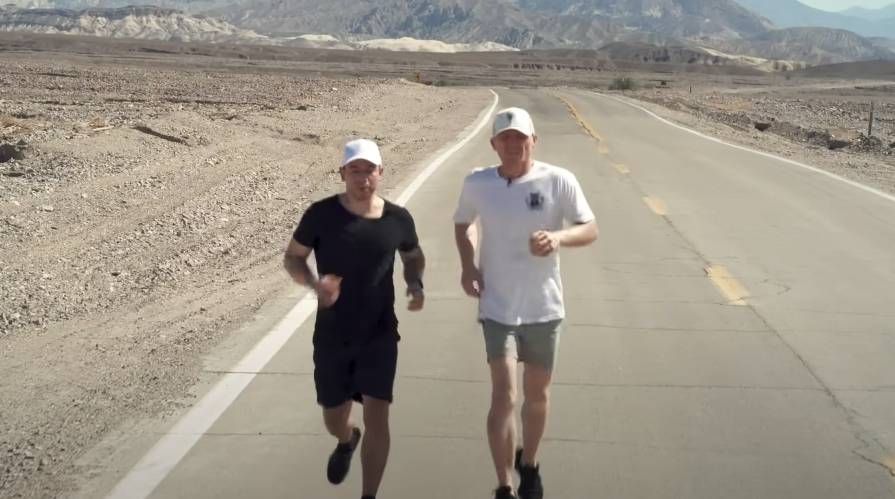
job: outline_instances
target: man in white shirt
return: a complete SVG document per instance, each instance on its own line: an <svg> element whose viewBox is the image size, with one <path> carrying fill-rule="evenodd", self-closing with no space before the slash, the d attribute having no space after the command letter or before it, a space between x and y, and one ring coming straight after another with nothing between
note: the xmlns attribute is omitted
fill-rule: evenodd
<svg viewBox="0 0 895 499"><path fill-rule="evenodd" d="M454 218L456 241L462 265L461 285L468 295L479 299L479 319L482 323L492 381L492 399L487 424L490 447L498 479L495 499L514 499L512 472L514 466L520 474L519 499L542 499L543 491L536 454L546 426L550 383L564 311L558 251L560 247L586 246L596 240L598 231L594 216L574 175L565 169L534 160L533 153L537 139L530 114L522 108L509 108L498 112L493 123L491 143L500 160L500 165L475 170L466 177ZM516 398L516 362L523 362L522 448L514 453L516 432L513 414ZM478 267L476 261L477 218L482 237Z"/></svg>

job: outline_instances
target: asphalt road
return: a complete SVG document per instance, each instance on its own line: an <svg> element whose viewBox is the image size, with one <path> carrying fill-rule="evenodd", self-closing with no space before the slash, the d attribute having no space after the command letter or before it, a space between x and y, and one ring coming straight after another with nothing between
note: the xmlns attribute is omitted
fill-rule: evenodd
<svg viewBox="0 0 895 499"><path fill-rule="evenodd" d="M555 378L552 416L540 458L547 497L555 499L717 498L895 498L895 201L832 178L774 159L713 142L665 124L624 103L581 90L500 90L500 107L519 105L531 111L540 135L537 158L571 169L578 176L601 225L600 241L588 248L563 251L562 260L568 312ZM472 168L494 163L486 127L439 168L409 201L428 260L426 310L418 314L400 311L402 341L392 427L392 455L379 499L489 498L495 480L484 435L490 388L475 303L461 293L451 217L463 176ZM360 490L359 459L345 484L335 488L326 482L323 468L334 441L325 434L313 389L310 334L313 321L306 321L206 431L190 436L196 445L153 481L139 481L146 463L128 476L147 490L118 490L158 498L357 498Z"/></svg>

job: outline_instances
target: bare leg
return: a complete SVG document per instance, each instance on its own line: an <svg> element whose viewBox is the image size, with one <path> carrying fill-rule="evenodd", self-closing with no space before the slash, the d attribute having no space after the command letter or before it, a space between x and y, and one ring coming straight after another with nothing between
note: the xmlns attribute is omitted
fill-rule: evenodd
<svg viewBox="0 0 895 499"><path fill-rule="evenodd" d="M537 464L536 457L539 446L545 431L549 407L549 391L551 380L551 371L537 365L525 364L523 376L523 389L525 398L522 409L523 441L523 450L522 463L533 465Z"/></svg>
<svg viewBox="0 0 895 499"><path fill-rule="evenodd" d="M512 485L512 476L516 430L515 426L514 411L516 400L516 359L509 357L494 358L489 364L491 372L492 384L492 396L490 409L487 422L487 428L490 448L498 480L500 486Z"/></svg>
<svg viewBox="0 0 895 499"><path fill-rule="evenodd" d="M323 408L323 415L324 421L327 431L338 439L340 443L348 443L351 439L354 426L350 421L350 415L352 407L352 401L349 400L337 407L333 408Z"/></svg>
<svg viewBox="0 0 895 499"><path fill-rule="evenodd" d="M361 450L361 454L363 477L363 495L375 496L382 480L390 449L389 411L390 402L383 400L364 396L364 417L365 433Z"/></svg>

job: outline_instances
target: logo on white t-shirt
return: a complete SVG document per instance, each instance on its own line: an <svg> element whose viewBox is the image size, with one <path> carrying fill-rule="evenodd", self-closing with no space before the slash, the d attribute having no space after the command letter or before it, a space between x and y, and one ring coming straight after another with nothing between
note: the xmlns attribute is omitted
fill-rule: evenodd
<svg viewBox="0 0 895 499"><path fill-rule="evenodd" d="M526 199L526 203L529 209L538 211L543 209L544 203L544 197L539 191L535 191L530 193Z"/></svg>

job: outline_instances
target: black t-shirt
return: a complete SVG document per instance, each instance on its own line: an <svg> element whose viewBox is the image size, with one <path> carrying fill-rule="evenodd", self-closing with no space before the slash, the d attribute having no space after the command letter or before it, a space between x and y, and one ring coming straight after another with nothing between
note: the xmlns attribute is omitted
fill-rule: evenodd
<svg viewBox="0 0 895 499"><path fill-rule="evenodd" d="M335 195L312 204L303 215L293 235L297 242L314 250L319 275L331 274L342 277L340 295L334 305L325 309L318 309L314 335L314 344L341 345L362 344L376 337L390 335L397 339L397 318L394 310L395 296L393 274L396 251L408 252L419 246L413 219L407 209L386 201L381 218L374 219L363 218L347 210Z"/></svg>

